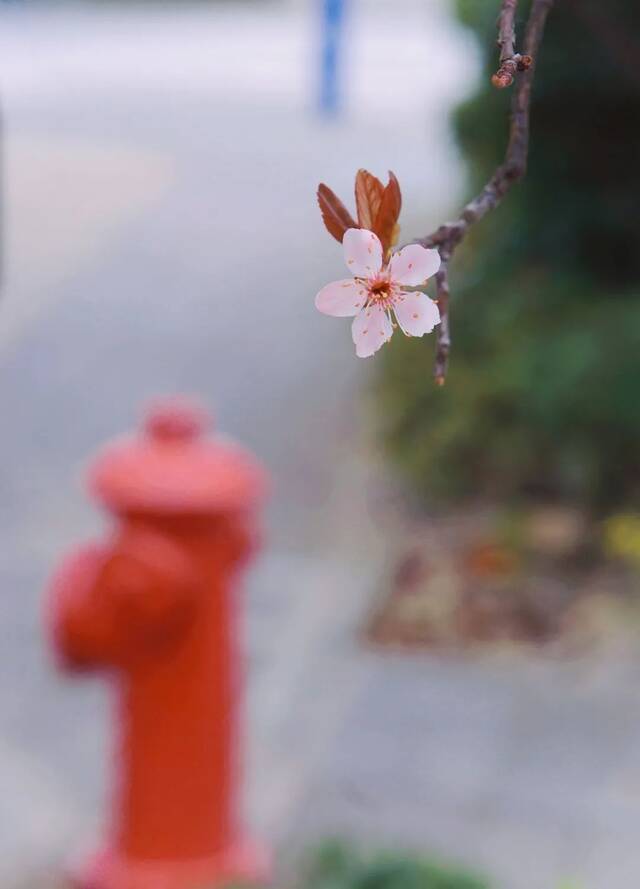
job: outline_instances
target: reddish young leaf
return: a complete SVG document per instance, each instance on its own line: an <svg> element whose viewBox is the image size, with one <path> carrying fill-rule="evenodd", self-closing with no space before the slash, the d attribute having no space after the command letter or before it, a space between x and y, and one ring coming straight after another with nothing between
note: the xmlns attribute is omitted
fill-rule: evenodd
<svg viewBox="0 0 640 889"><path fill-rule="evenodd" d="M355 186L355 196L359 227L372 230L379 212L384 190L383 184L374 176L364 169L360 169L356 175Z"/></svg>
<svg viewBox="0 0 640 889"><path fill-rule="evenodd" d="M372 230L377 234L382 244L385 254L394 243L394 239L397 232L397 225L401 207L401 194L398 180L390 170L388 183L384 190L379 210Z"/></svg>
<svg viewBox="0 0 640 889"><path fill-rule="evenodd" d="M338 241L342 242L345 231L350 228L358 228L358 225L342 203L328 186L322 183L318 186L317 199L325 226L330 234Z"/></svg>

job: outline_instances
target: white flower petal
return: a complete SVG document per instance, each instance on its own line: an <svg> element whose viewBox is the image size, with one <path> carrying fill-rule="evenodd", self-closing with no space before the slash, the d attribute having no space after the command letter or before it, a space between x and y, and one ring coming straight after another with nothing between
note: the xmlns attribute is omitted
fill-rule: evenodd
<svg viewBox="0 0 640 889"><path fill-rule="evenodd" d="M417 244L413 244L405 247L393 255L390 261L390 271L392 280L398 283L410 286L418 286L423 284L438 271L441 262L439 252L435 249L427 249Z"/></svg>
<svg viewBox="0 0 640 889"><path fill-rule="evenodd" d="M343 244L345 260L349 269L354 276L368 278L375 276L381 270L383 257L381 244L378 238L373 232L363 229L349 229L344 233Z"/></svg>
<svg viewBox="0 0 640 889"><path fill-rule="evenodd" d="M370 306L359 313L354 319L352 326L352 336L356 349L357 356L363 358L371 356L386 342L391 338L393 331L392 325L386 312L379 306Z"/></svg>
<svg viewBox="0 0 640 889"><path fill-rule="evenodd" d="M366 303L367 295L366 288L353 279L346 279L333 282L322 288L315 298L315 307L324 314L339 317L355 316Z"/></svg>
<svg viewBox="0 0 640 889"><path fill-rule="evenodd" d="M437 304L423 293L419 292L406 292L402 291L394 303L394 310L398 323L405 334L416 336L421 336L432 331L435 326L440 322L440 314Z"/></svg>

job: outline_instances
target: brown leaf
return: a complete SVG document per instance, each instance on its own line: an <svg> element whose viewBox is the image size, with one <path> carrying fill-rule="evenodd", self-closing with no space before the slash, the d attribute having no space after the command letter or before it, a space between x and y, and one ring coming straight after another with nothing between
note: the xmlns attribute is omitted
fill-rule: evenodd
<svg viewBox="0 0 640 889"><path fill-rule="evenodd" d="M364 169L360 169L356 175L355 186L355 196L359 227L372 230L379 211L384 191L384 186L377 178Z"/></svg>
<svg viewBox="0 0 640 889"><path fill-rule="evenodd" d="M338 241L342 242L345 231L350 228L358 228L358 225L342 203L329 187L322 183L318 186L317 199L325 226L330 234Z"/></svg>
<svg viewBox="0 0 640 889"><path fill-rule="evenodd" d="M401 194L398 180L390 170L388 183L384 190L379 210L372 229L378 236L382 244L385 254L391 247L397 234L397 224L401 208Z"/></svg>

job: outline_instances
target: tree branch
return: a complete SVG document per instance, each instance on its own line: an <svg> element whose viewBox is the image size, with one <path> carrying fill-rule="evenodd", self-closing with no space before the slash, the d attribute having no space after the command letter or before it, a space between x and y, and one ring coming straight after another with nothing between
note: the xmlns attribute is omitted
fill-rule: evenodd
<svg viewBox="0 0 640 889"><path fill-rule="evenodd" d="M527 164L529 137L529 112L535 60L543 35L546 19L554 0L532 0L523 42L525 55L531 59L518 78L511 102L509 137L504 159L480 192L464 206L457 220L443 224L432 233L416 242L428 248L438 248L441 256L443 273L438 273L437 281L439 306L442 319L438 329L438 339L434 376L440 386L444 383L450 344L448 300L449 295L448 278L448 263L454 252L471 227L499 204L509 189L525 175ZM499 23L499 34L498 41L501 47L501 55L514 47L513 24L517 0L503 0Z"/></svg>

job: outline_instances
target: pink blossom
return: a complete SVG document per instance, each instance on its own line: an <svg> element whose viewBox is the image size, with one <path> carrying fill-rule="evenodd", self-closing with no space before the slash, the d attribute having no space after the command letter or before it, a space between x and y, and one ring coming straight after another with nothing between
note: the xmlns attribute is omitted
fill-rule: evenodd
<svg viewBox="0 0 640 889"><path fill-rule="evenodd" d="M409 245L392 255L388 265L384 263L381 242L372 231L353 228L346 231L343 241L345 259L354 278L329 283L316 295L315 306L321 313L338 317L355 316L352 325L352 335L358 357L369 357L391 338L396 325L408 336L421 336L432 331L441 320L437 304L421 291L409 291L402 288L421 286L439 270L440 258L437 250L424 248L419 245Z"/></svg>

